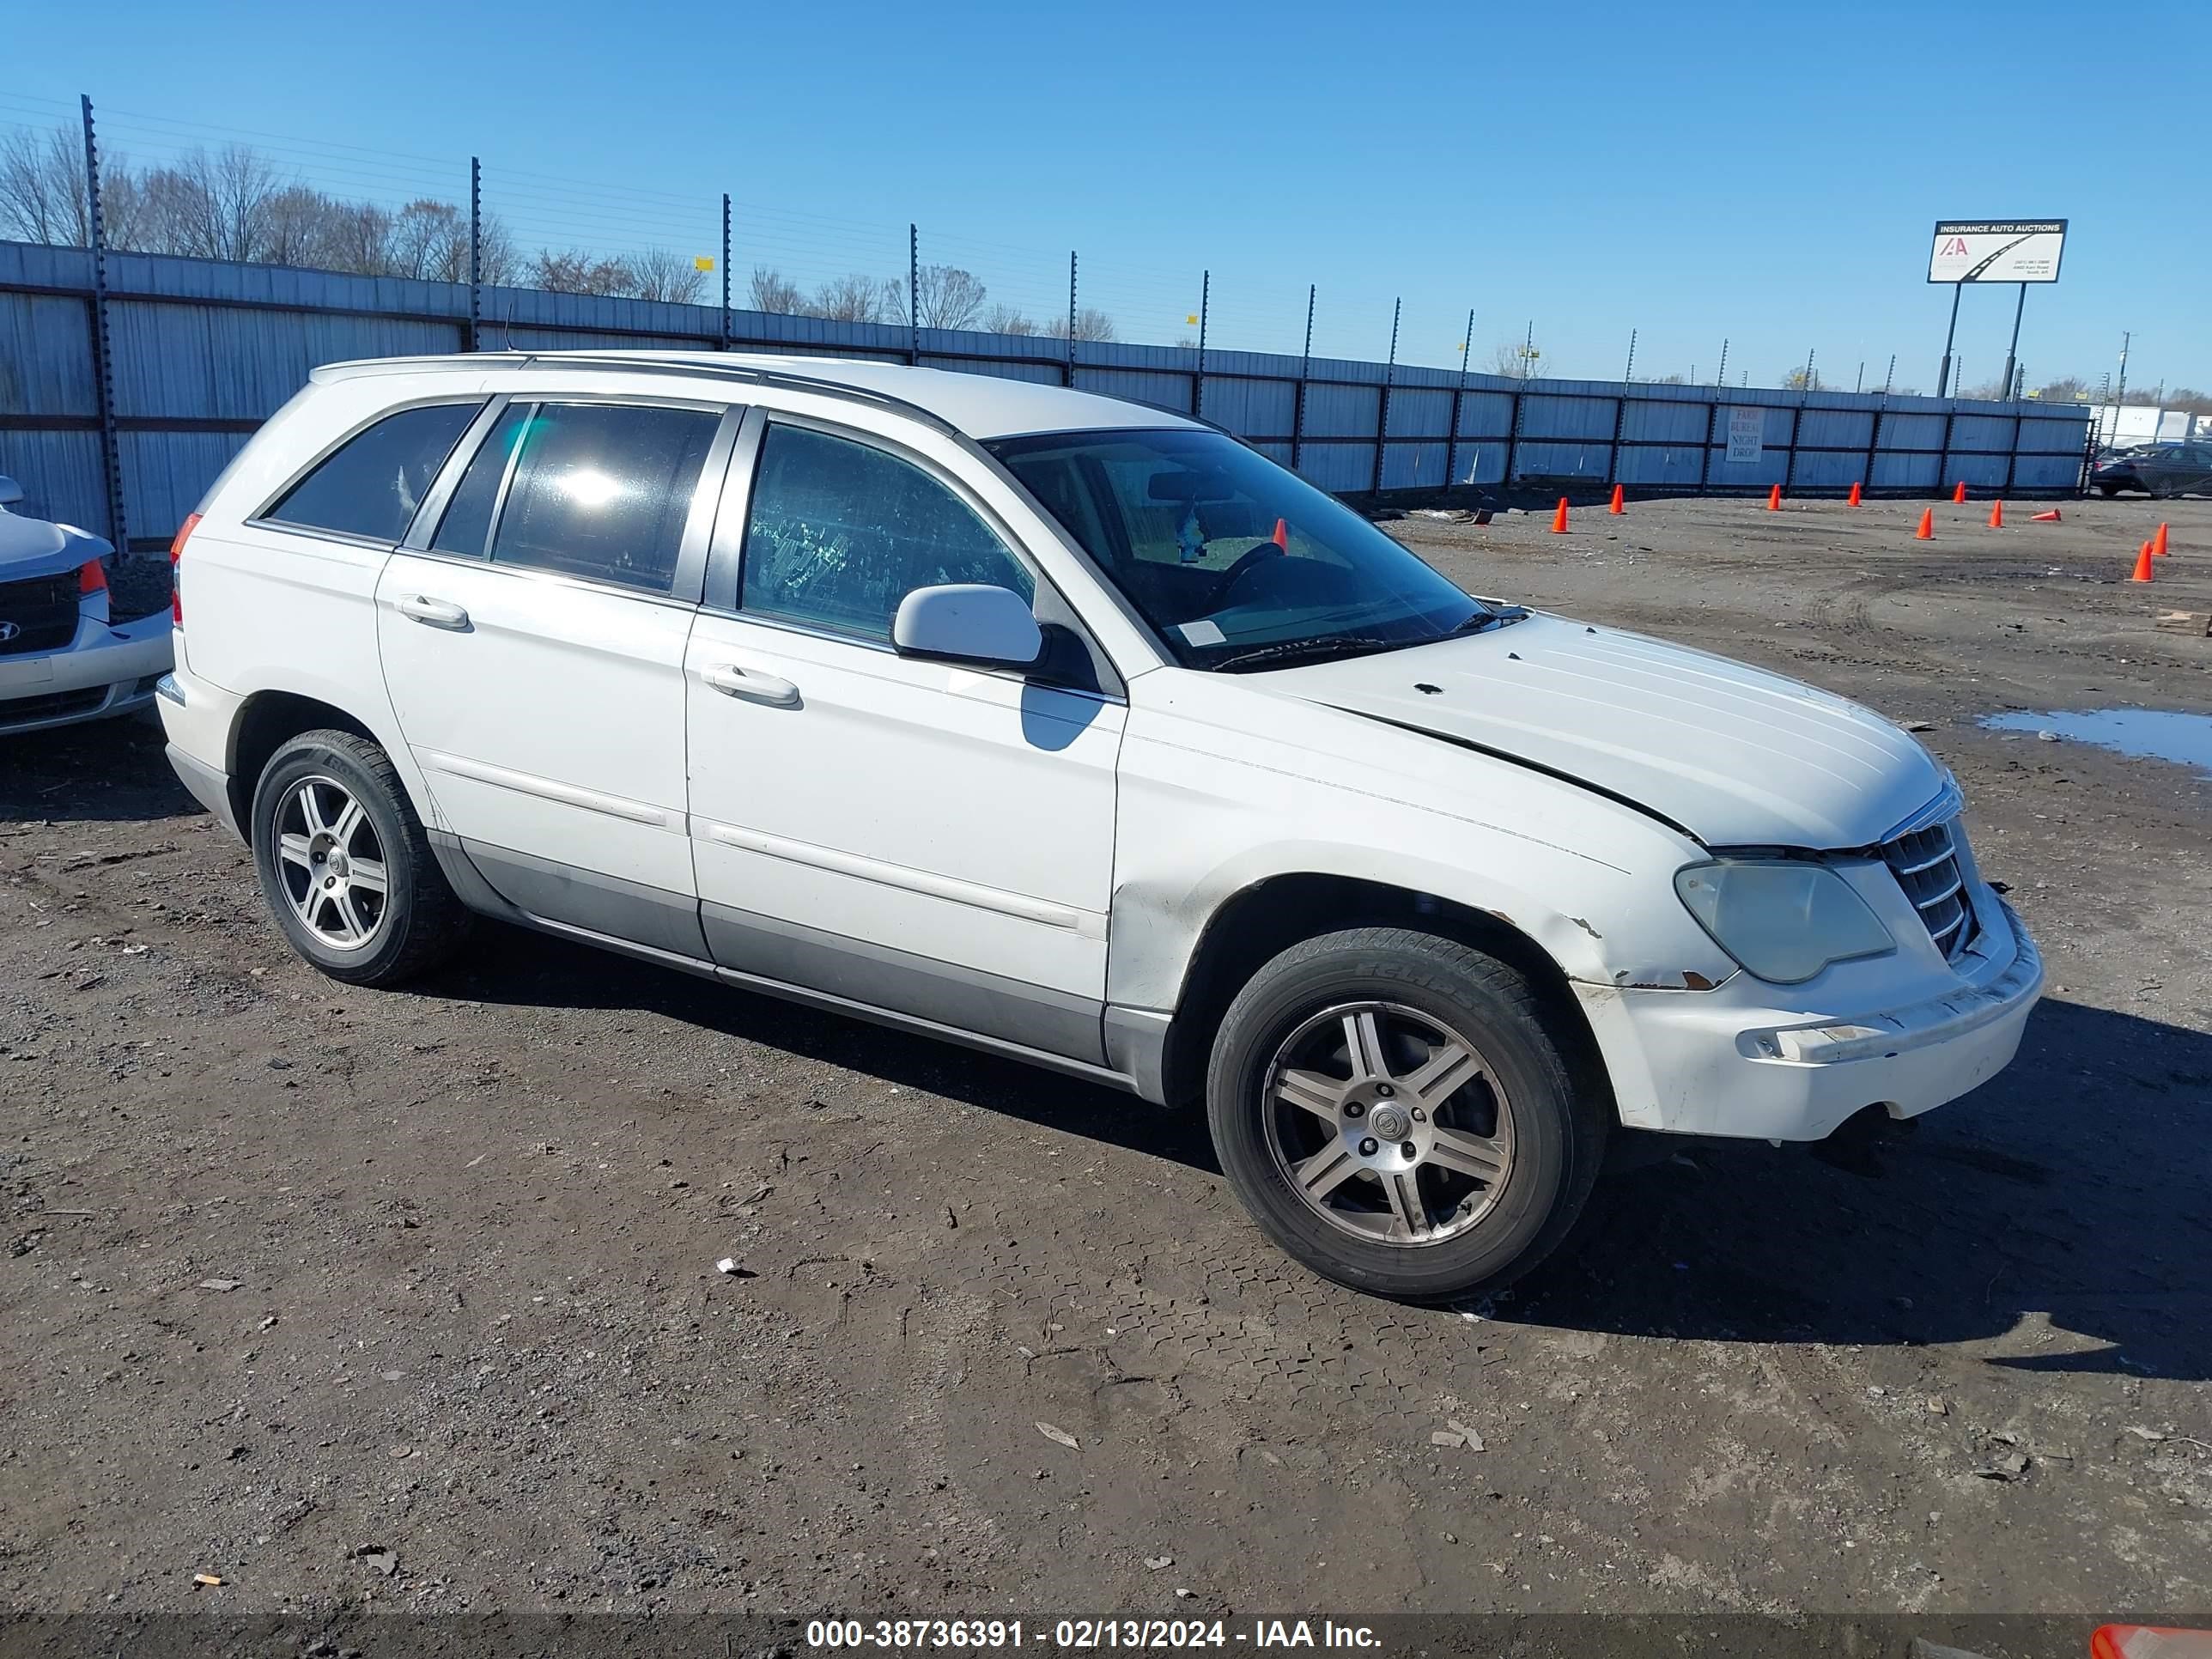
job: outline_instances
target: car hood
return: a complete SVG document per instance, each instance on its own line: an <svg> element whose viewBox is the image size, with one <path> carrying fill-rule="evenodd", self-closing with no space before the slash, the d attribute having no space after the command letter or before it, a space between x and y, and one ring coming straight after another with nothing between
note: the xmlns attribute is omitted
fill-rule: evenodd
<svg viewBox="0 0 2212 1659"><path fill-rule="evenodd" d="M109 544L77 528L20 515L0 507L0 582L27 580L75 569L90 559L104 556L111 550Z"/></svg>
<svg viewBox="0 0 2212 1659"><path fill-rule="evenodd" d="M1639 635L1540 614L1522 622L1434 645L1271 672L1262 677L1272 690L1504 756L1577 781L1669 820L1709 846L1776 845L1832 849L1869 846L1891 836L1949 786L1948 774L1919 743L1875 713L1830 693L1720 657Z"/></svg>

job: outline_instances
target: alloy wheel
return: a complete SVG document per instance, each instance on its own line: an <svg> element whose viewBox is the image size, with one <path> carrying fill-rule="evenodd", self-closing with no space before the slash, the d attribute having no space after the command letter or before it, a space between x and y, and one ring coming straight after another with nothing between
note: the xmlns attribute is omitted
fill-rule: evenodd
<svg viewBox="0 0 2212 1659"><path fill-rule="evenodd" d="M388 879L384 852L373 822L361 803L345 786L325 775L302 779L287 792L276 812L276 874L297 919L320 944L335 951L363 949L376 938L388 910Z"/></svg>
<svg viewBox="0 0 2212 1659"><path fill-rule="evenodd" d="M1369 1242L1408 1247L1436 1244L1475 1226L1493 1208L1510 1177L1513 1158L1512 1109L1498 1073L1472 1042L1433 1017L1396 1003L1362 1001L1333 1004L1304 1021L1280 1043L1265 1074L1262 1113L1267 1144L1278 1167L1307 1204L1329 1224Z"/></svg>

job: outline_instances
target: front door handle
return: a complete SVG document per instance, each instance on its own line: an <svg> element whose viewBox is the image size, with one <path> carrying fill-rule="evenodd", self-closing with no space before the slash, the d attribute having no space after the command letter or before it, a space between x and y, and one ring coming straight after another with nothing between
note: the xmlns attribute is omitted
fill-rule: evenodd
<svg viewBox="0 0 2212 1659"><path fill-rule="evenodd" d="M421 595L404 597L398 601L397 608L402 615L426 625L452 631L469 631L471 625L469 613L459 605Z"/></svg>
<svg viewBox="0 0 2212 1659"><path fill-rule="evenodd" d="M801 703L799 689L793 682L731 664L709 665L700 672L703 684L724 694L773 707L796 708Z"/></svg>

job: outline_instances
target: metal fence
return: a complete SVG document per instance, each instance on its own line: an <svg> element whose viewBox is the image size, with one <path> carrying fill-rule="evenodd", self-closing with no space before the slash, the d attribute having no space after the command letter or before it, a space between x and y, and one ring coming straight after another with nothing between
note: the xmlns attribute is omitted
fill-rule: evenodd
<svg viewBox="0 0 2212 1659"><path fill-rule="evenodd" d="M861 323L705 306L400 279L32 244L0 243L0 469L24 485L27 511L83 526L137 550L160 549L244 440L322 363L350 358L512 349L729 349L857 356L1072 386L1195 415L1224 427L1326 489L1352 496L1473 487L1588 490L1619 484L1645 495L1757 490L1934 492L1962 479L1975 489L2027 495L2077 489L2089 429L2087 410L2040 404L1651 383L1521 380L1386 362ZM1757 459L1730 459L1730 410L1756 410L1760 433Z"/></svg>

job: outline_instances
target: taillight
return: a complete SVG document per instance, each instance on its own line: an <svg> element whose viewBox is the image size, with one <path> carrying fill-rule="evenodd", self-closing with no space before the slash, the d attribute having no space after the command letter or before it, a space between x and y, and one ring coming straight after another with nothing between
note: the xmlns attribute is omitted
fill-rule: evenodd
<svg viewBox="0 0 2212 1659"><path fill-rule="evenodd" d="M188 538L201 520L201 514L195 512L185 518L174 536L169 550L172 565L172 625L180 627L184 620L181 601L181 560Z"/></svg>
<svg viewBox="0 0 2212 1659"><path fill-rule="evenodd" d="M80 597L107 591L108 585L101 562L96 558L85 562L80 568Z"/></svg>

